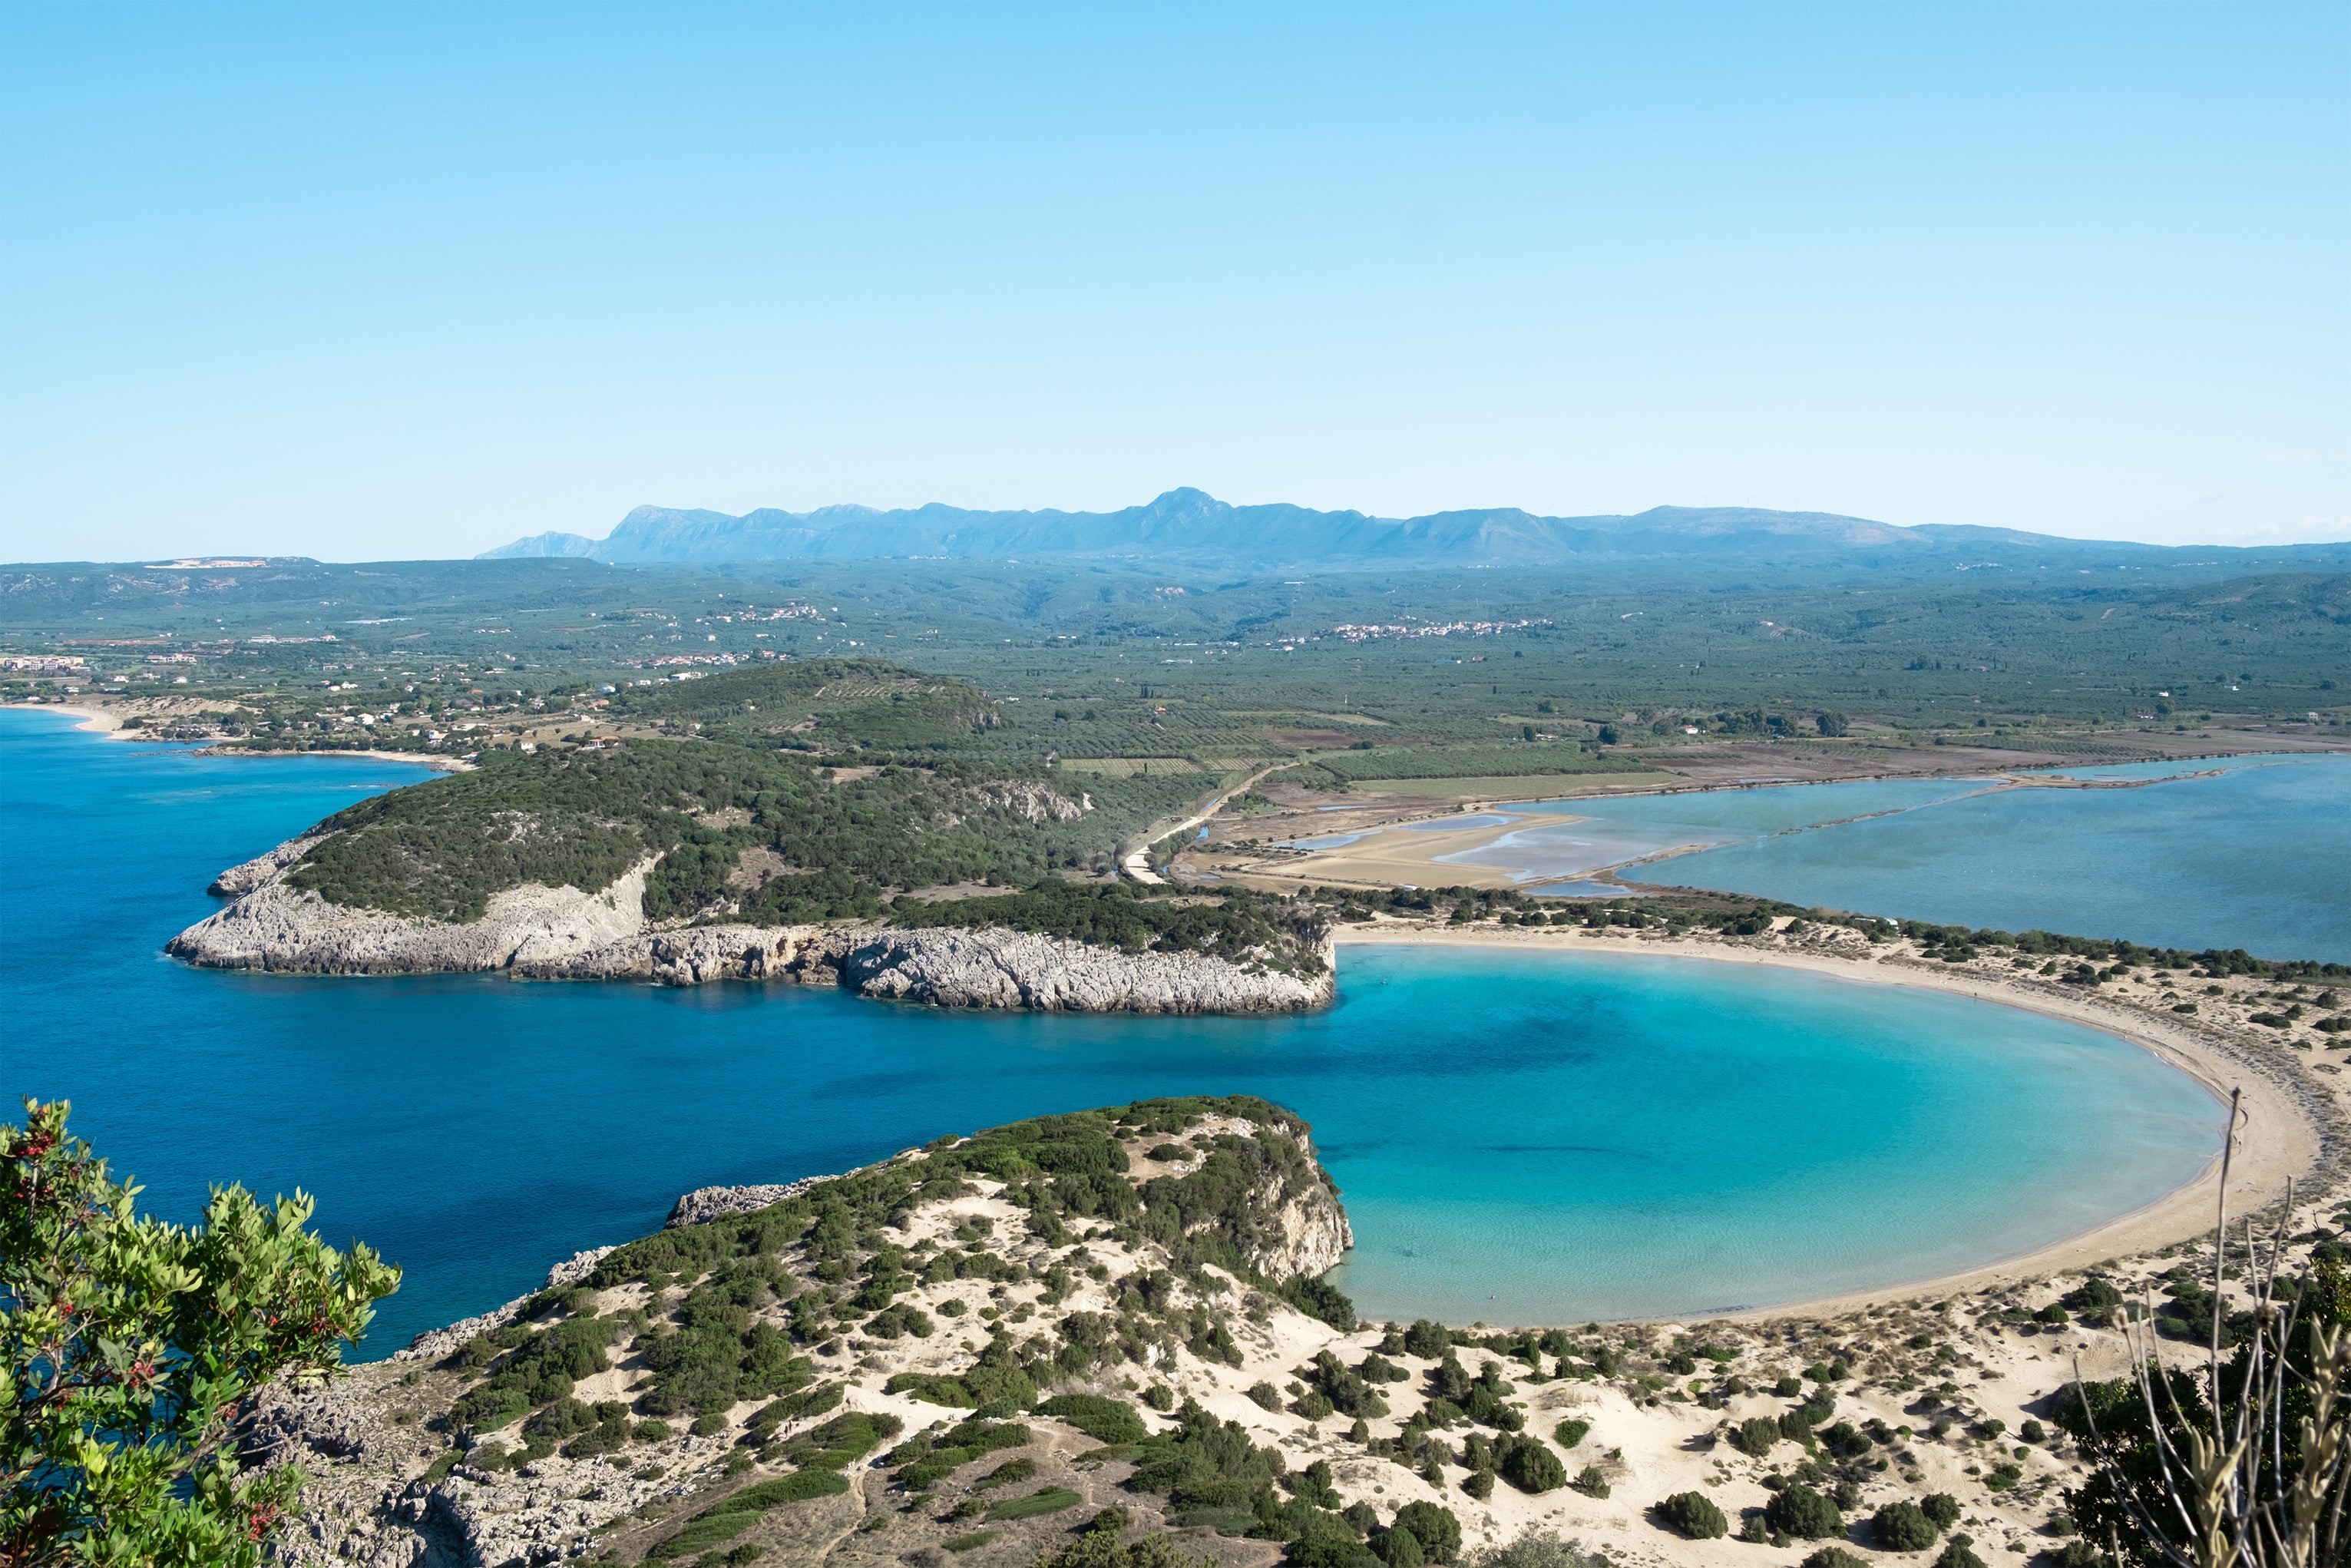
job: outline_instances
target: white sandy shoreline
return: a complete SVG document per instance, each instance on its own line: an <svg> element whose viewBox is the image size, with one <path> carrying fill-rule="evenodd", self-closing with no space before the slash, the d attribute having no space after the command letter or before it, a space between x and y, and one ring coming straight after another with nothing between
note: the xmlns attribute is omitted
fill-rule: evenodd
<svg viewBox="0 0 2351 1568"><path fill-rule="evenodd" d="M210 748L205 755L234 758L331 758L403 763L442 772L465 771L469 765L460 759L444 756L368 749L266 749L221 748L216 742L170 741L125 727L120 716L108 709L65 704L22 702L5 702L0 708L68 716L81 720L73 727L77 730L94 733L114 741L189 745Z"/></svg>
<svg viewBox="0 0 2351 1568"><path fill-rule="evenodd" d="M2212 1098L2216 1131L2231 1090L2241 1090L2246 1116L2231 1172L2231 1211L2245 1214L2277 1202L2294 1179L2297 1204L2316 1195L2314 1182L2332 1142L2324 1124L2339 1119L2324 1090L2289 1081L2282 1071L2229 1048L2210 1031L2126 1004L2053 992L2055 987L1894 956L1854 956L1699 939L1621 935L1595 938L1574 927L1459 932L1400 925L1343 927L1335 938L1343 946L1468 946L1518 951L1690 959L1792 968L1859 983L1909 987L1966 996L2094 1028L2138 1046L2189 1077ZM1919 1280L1894 1281L1873 1290L1707 1315L1732 1321L1832 1314L1861 1305L1959 1293L2032 1280L2168 1246L2208 1233L2213 1225L2219 1175L2217 1155L2190 1181L2155 1201L2064 1239L1962 1271Z"/></svg>
<svg viewBox="0 0 2351 1568"><path fill-rule="evenodd" d="M76 729L105 735L111 738L131 738L123 733L120 717L107 709L67 704L16 701L0 703L0 707L71 716L82 721L73 726Z"/></svg>

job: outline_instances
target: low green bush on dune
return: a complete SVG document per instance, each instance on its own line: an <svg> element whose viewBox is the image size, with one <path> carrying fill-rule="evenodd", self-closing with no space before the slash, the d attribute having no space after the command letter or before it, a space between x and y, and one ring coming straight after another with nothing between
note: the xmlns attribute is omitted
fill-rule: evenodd
<svg viewBox="0 0 2351 1568"><path fill-rule="evenodd" d="M1656 1511L1660 1520L1671 1529L1689 1539L1701 1540L1720 1538L1728 1533L1728 1521L1721 1509L1703 1494L1691 1490L1670 1495L1657 1505Z"/></svg>

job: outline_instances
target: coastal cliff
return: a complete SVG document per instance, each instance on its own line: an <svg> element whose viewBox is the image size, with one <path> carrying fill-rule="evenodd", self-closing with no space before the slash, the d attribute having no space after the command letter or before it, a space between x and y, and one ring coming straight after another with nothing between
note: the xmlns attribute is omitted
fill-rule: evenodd
<svg viewBox="0 0 2351 1568"><path fill-rule="evenodd" d="M201 967L318 975L373 975L507 970L518 978L630 980L683 987L726 979L837 985L869 998L964 1008L1156 1014L1249 1013L1305 1010L1331 1001L1336 975L1326 943L1318 970L1301 975L1266 964L1187 952L1131 951L999 928L903 928L883 925L653 926L643 912L649 858L599 892L528 884L492 894L481 919L465 924L336 904L291 883L290 873L318 839L307 837L221 873L213 888L235 901L172 938L166 950Z"/></svg>
<svg viewBox="0 0 2351 1568"><path fill-rule="evenodd" d="M601 892L528 885L492 894L483 919L462 924L335 904L287 880L306 842L298 839L266 856L223 873L214 886L236 894L230 906L182 931L165 949L201 967L327 975L370 975L478 971L507 967L524 958L553 960L609 944L643 929L643 893L650 861L639 863Z"/></svg>

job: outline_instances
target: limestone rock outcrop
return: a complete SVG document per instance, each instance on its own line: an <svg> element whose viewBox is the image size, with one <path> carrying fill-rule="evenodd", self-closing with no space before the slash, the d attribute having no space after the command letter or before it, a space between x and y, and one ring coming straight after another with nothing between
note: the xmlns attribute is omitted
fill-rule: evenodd
<svg viewBox="0 0 2351 1568"><path fill-rule="evenodd" d="M506 967L523 958L554 958L608 944L643 928L642 903L647 860L600 892L528 885L494 894L481 921L457 924L330 904L315 892L295 888L286 877L291 857L225 909L179 933L166 950L202 967L298 973L355 975L478 971ZM258 860L224 873L216 887L260 864Z"/></svg>
<svg viewBox="0 0 2351 1568"><path fill-rule="evenodd" d="M664 1228L679 1228L757 1210L787 1200L810 1189L825 1177L809 1177L789 1183L703 1187L679 1197L664 1222Z"/></svg>
<svg viewBox="0 0 2351 1568"><path fill-rule="evenodd" d="M216 896L239 896L253 891L266 880L290 867L328 835L309 835L290 840L256 858L221 872L206 891Z"/></svg>
<svg viewBox="0 0 2351 1568"><path fill-rule="evenodd" d="M506 970L518 978L628 980L680 987L726 979L840 985L866 997L950 1007L1155 1014L1259 1013L1308 1009L1332 999L1335 970L1327 943L1317 972L1301 974L1256 959L1245 963L1198 953L1127 952L1042 935L999 929L718 925L653 929L642 913L648 859L601 891L529 885L492 895L483 918L465 925L339 905L291 884L287 873L315 840L303 838L222 873L214 889L236 894L234 904L175 936L166 950L200 966L291 973L359 975Z"/></svg>

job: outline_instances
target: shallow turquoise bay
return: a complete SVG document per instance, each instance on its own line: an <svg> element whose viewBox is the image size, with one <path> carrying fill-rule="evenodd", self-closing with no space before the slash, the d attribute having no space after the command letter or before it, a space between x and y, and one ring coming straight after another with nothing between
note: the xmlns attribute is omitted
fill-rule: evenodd
<svg viewBox="0 0 2351 1568"><path fill-rule="evenodd" d="M350 759L211 759L72 732L57 716L0 711L0 817L23 916L0 958L0 1058L9 1091L74 1098L78 1129L147 1185L151 1207L186 1218L206 1181L315 1192L327 1235L367 1237L410 1273L380 1318L368 1354L528 1289L553 1259L651 1229L683 1189L839 1170L949 1131L1156 1093L1253 1092L1305 1114L1344 1194L1359 1245L1339 1278L1370 1314L1537 1322L1700 1312L1903 1282L2026 1251L2144 1205L2195 1176L2217 1145L2218 1110L2193 1082L2117 1039L2016 1009L1896 988L1694 960L1408 948L1346 952L1338 1006L1307 1019L1148 1019L960 1014L861 1002L835 993L733 985L688 989L513 983L493 977L328 980L198 973L159 955L163 940L213 908L208 878L366 792L412 780L415 769Z"/></svg>

